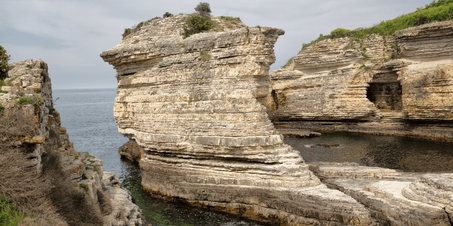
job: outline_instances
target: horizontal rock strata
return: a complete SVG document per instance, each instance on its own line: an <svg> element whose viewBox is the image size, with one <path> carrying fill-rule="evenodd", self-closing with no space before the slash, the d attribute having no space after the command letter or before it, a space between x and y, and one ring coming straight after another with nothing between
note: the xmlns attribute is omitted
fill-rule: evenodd
<svg viewBox="0 0 453 226"><path fill-rule="evenodd" d="M315 174L319 176L328 187L337 189L349 195L367 207L378 225L443 225L447 226L451 225L451 205L453 196L452 189L452 174L433 174L397 172L393 170L383 168L359 166L355 163L318 163L310 164L310 168L314 169Z"/></svg>
<svg viewBox="0 0 453 226"><path fill-rule="evenodd" d="M168 18L152 20L144 24L141 29L127 36L115 47L102 53L100 57L114 66L118 74L118 88L114 109L114 115L120 132L132 140L119 151L132 160L140 160L143 188L149 192L183 200L196 205L239 214L255 219L282 224L295 225L367 225L371 223L370 215L363 206L350 197L336 190L329 189L320 183L319 179L311 173L298 152L283 143L282 135L275 130L267 115L265 106L269 88L268 73L269 67L275 60L273 46L279 36L285 33L281 29L265 27L247 27L241 23L229 30L221 18L212 17L224 31L195 34L185 39L181 35L186 14Z"/></svg>
<svg viewBox="0 0 453 226"><path fill-rule="evenodd" d="M397 33L395 37L383 37L376 35L360 40L347 37L323 40L308 47L300 52L289 66L271 73L272 86L270 90L268 106L271 118L279 128L310 129L321 131L344 131L377 134L412 136L453 141L453 75L453 48L448 44L453 38L453 21L431 23L406 29Z"/></svg>

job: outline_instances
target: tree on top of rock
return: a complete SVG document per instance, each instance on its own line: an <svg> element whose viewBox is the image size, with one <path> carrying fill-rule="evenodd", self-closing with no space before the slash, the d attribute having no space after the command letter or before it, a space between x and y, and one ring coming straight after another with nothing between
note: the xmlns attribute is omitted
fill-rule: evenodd
<svg viewBox="0 0 453 226"><path fill-rule="evenodd" d="M10 56L8 55L6 50L0 44L0 80L2 80L7 77L8 66L8 62L10 58Z"/></svg>
<svg viewBox="0 0 453 226"><path fill-rule="evenodd" d="M204 2L200 2L194 9L198 12L200 16L205 17L209 17L211 12L211 10L209 4L210 3Z"/></svg>

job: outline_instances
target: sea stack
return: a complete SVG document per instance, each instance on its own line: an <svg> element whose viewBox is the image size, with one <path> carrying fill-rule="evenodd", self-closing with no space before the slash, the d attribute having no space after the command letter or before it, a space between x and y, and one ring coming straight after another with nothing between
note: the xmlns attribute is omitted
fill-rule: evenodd
<svg viewBox="0 0 453 226"><path fill-rule="evenodd" d="M120 132L130 138L130 143L123 148L122 152L131 151L129 158L139 160L142 176L142 185L146 191L187 202L195 205L238 214L263 221L289 225L367 225L371 223L371 216L364 206L352 198L337 190L328 189L308 168L298 153L283 142L283 136L276 131L266 112L269 89L269 67L275 60L273 47L279 36L284 34L284 30L267 27L248 27L235 18L223 17L211 17L219 26L214 30L192 35L184 39L184 21L190 15L177 15L167 18L150 20L127 36L116 47L101 53L101 57L117 70L118 89L114 107L114 115Z"/></svg>

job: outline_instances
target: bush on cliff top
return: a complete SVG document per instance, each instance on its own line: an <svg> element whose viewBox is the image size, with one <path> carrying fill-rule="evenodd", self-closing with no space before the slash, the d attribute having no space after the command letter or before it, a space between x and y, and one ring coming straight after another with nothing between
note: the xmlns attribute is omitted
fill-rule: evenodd
<svg viewBox="0 0 453 226"><path fill-rule="evenodd" d="M352 31L347 31L344 29L337 29L332 31L330 35L321 35L315 40L309 43L303 45L302 50L305 50L309 46L326 39L344 37L350 37L362 39L372 34L387 35L395 35L396 31L436 21L443 21L453 19L453 0L438 0L417 9L417 11L387 21L383 21L378 25L368 28L359 28Z"/></svg>
<svg viewBox="0 0 453 226"><path fill-rule="evenodd" d="M3 46L0 45L0 80L2 80L6 78L7 76L8 66L8 62L10 59L10 55L8 55L6 50L5 50Z"/></svg>
<svg viewBox="0 0 453 226"><path fill-rule="evenodd" d="M194 8L195 10L200 16L205 17L209 17L211 12L211 11L209 3L205 2L201 2Z"/></svg>
<svg viewBox="0 0 453 226"><path fill-rule="evenodd" d="M186 18L185 23L183 27L184 31L182 34L184 38L186 38L193 34L199 33L205 31L207 31L215 27L215 22L208 18L204 17L201 16L197 14L193 14Z"/></svg>

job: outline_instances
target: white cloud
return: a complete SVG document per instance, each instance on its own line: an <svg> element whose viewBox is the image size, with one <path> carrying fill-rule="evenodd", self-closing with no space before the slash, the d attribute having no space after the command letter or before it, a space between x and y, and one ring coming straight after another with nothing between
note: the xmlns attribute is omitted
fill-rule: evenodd
<svg viewBox="0 0 453 226"><path fill-rule="evenodd" d="M77 0L3 0L0 10L0 45L4 46L15 61L33 58L45 60L49 65L54 88L97 88L116 87L115 71L99 57L100 53L118 44L125 28L157 16L161 16L167 11L174 14L195 12L193 8L201 1L187 0L152 1L148 0ZM339 27L351 29L369 26L414 11L418 7L431 2L430 0L341 0L310 1L304 0L282 0L278 1L264 0L245 1L241 0L218 1L209 1L213 15L221 15L241 17L242 21L250 26L262 25L285 29L286 34L280 37L275 47L277 61L271 68L276 69L285 64L287 60L299 52L302 44L317 38L320 33L327 34L332 30Z"/></svg>

